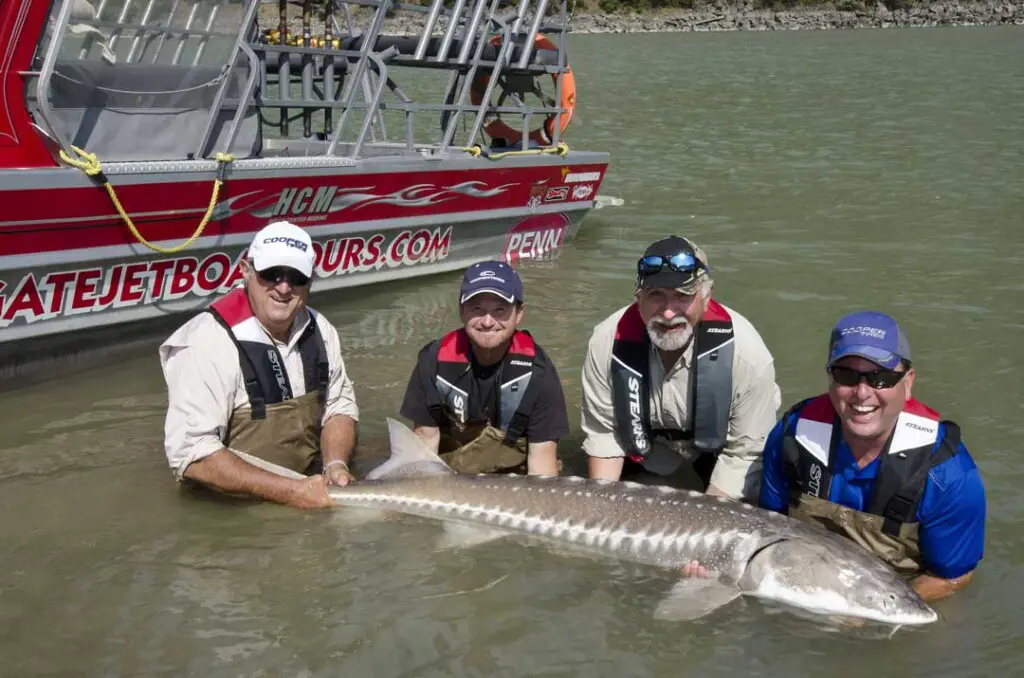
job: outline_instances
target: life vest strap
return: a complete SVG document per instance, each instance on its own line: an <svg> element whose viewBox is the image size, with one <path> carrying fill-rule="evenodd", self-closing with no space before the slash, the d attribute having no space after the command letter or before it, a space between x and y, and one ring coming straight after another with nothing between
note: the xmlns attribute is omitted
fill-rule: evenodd
<svg viewBox="0 0 1024 678"><path fill-rule="evenodd" d="M914 473L908 478L888 502L883 512L883 519L882 531L891 536L899 536L901 524L914 522L914 514L931 469L954 457L958 452L961 439L961 428L950 420L942 420L946 427L946 433L938 450Z"/></svg>

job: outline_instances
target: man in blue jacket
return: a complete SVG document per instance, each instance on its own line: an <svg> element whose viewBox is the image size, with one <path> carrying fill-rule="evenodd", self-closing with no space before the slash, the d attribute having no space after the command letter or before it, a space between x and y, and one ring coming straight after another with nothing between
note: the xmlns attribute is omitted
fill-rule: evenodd
<svg viewBox="0 0 1024 678"><path fill-rule="evenodd" d="M907 339L893 318L880 312L868 311L849 314L837 323L831 335L828 361L829 391L798 403L777 423L766 442L760 507L824 526L863 545L910 579L914 588L927 601L939 600L968 585L983 555L986 502L982 480L972 457L960 439L960 427L911 397L915 376Z"/></svg>

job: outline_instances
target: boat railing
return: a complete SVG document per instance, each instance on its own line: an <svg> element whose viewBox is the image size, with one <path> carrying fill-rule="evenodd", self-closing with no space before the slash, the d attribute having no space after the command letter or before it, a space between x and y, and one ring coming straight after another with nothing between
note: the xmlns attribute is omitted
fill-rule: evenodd
<svg viewBox="0 0 1024 678"><path fill-rule="evenodd" d="M272 3L255 0L100 0L94 8L87 0L62 0L55 4L47 34L38 47L34 87L29 87L29 106L38 123L70 157L77 146L105 161L207 161L222 153L241 159L300 157L330 162L410 154L433 157L482 149L506 151L553 149L562 141L562 117L571 114L574 97L565 102L567 0L552 13L547 0L428 0L425 6L382 0L305 0ZM495 119L501 121L507 138L493 137ZM544 84L554 85L553 96L544 91Z"/></svg>

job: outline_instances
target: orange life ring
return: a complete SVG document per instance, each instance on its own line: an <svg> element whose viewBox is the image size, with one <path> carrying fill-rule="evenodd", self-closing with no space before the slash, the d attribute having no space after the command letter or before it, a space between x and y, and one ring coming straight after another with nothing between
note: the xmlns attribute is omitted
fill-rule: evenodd
<svg viewBox="0 0 1024 678"><path fill-rule="evenodd" d="M576 91L574 77L570 66L566 64L564 72L551 74L556 93L560 79L562 83L560 107L567 111L561 114L558 134L563 134L570 123L576 104ZM521 131L505 124L498 116L483 126L490 139L503 138L513 145L520 143L522 139ZM554 134L556 114L549 114L541 127L530 131L529 139L541 145L549 145ZM489 80L489 75L481 75L474 80L470 93L471 101L474 106L480 106ZM557 46L545 36L538 33L535 38L535 49L558 50ZM500 46L501 40L500 36L496 36L490 41L493 45Z"/></svg>

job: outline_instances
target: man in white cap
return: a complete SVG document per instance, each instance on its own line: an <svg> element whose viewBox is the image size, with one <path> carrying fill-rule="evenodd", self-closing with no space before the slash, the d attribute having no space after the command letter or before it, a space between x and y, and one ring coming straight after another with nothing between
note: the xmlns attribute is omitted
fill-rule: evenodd
<svg viewBox="0 0 1024 678"><path fill-rule="evenodd" d="M165 427L165 454L178 481L191 481L226 494L248 496L302 508L330 507L328 484L344 485L355 480L347 467L355 446L358 411L352 383L344 366L337 331L328 320L307 306L316 254L307 233L289 222L274 222L257 232L242 264L245 282L180 327L160 346L159 353L169 398ZM307 477L287 477L266 462Z"/></svg>

